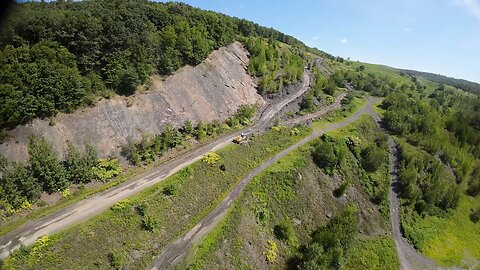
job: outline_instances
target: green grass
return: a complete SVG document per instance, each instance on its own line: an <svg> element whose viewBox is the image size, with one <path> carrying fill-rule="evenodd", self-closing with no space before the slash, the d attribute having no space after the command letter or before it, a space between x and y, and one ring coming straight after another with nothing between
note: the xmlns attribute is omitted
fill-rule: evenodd
<svg viewBox="0 0 480 270"><path fill-rule="evenodd" d="M382 107L381 109L381 105L383 101L383 99L374 104L373 108L377 113L379 116L383 118L384 114L385 114L386 110L385 111Z"/></svg>
<svg viewBox="0 0 480 270"><path fill-rule="evenodd" d="M352 101L348 106L344 106L339 110L334 110L327 113L323 115L321 119L313 122L312 127L315 131L323 128L327 125L334 122L339 122L347 118L352 115L367 103L367 101L365 98L361 98L355 97Z"/></svg>
<svg viewBox="0 0 480 270"><path fill-rule="evenodd" d="M411 81L408 77L404 77L400 75L400 74L396 69L386 66L382 65L372 64L360 62L355 62L351 61L353 62L349 62L351 68L354 69L362 65L365 67L364 73L372 73L379 77L379 78L383 78L387 77L391 79L398 84L409 83L411 83Z"/></svg>
<svg viewBox="0 0 480 270"><path fill-rule="evenodd" d="M5 261L5 268L10 269L69 268L90 269L100 268L107 269L111 268L109 260L113 253L124 258L125 265L132 269L143 269L149 266L152 260L152 255L160 253L161 249L167 244L190 229L211 211L237 183L241 179L251 170L264 160L285 148L306 135L306 131L297 136L291 136L289 129L283 129L279 132L271 130L253 139L249 146L237 145L231 145L217 152L220 156L220 161L214 165L209 165L200 161L194 164L154 186L132 197L125 203L126 207L118 210L109 210L84 223L73 227L50 237L50 241L46 247L32 255L31 251L36 247L17 252ZM148 209L146 213L156 221L152 224L158 224L152 232L145 230L142 226L143 217L137 213L136 207L143 204ZM175 196L165 196L162 192L165 186L173 187ZM225 172L220 169L221 164L225 165Z"/></svg>
<svg viewBox="0 0 480 270"><path fill-rule="evenodd" d="M354 270L362 270L366 269L373 270L392 270L399 269L399 262L396 253L395 243L392 237L388 236L379 236L364 240L357 240L350 252L345 269Z"/></svg>
<svg viewBox="0 0 480 270"><path fill-rule="evenodd" d="M480 223L474 224L469 217L472 209L480 207L480 199L462 195L460 201L459 206L450 213L447 217L443 218L432 216L428 216L424 218L415 218L412 224L408 224L416 233L416 241L420 247L420 251L443 266L458 266L473 264L475 260L480 260Z"/></svg>

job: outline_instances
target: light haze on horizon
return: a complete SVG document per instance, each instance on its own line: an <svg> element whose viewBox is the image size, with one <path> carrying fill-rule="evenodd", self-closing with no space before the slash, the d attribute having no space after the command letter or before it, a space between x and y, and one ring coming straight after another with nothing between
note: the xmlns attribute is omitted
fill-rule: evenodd
<svg viewBox="0 0 480 270"><path fill-rule="evenodd" d="M418 70L474 81L480 83L480 0L394 0L390 1L374 0L305 0L259 1L183 0L187 4L200 8L219 12L229 15L247 19L296 37L308 45L338 56L366 62L388 65L393 67Z"/></svg>

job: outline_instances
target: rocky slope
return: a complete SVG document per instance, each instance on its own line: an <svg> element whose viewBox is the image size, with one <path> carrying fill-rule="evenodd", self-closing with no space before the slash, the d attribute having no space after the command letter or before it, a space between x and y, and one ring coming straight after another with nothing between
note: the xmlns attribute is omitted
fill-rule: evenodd
<svg viewBox="0 0 480 270"><path fill-rule="evenodd" d="M32 133L43 136L53 143L62 156L65 152L68 140L80 146L85 142L90 142L98 151L100 156L105 156L120 150L121 146L126 143L128 136L138 140L144 132L156 134L162 131L166 124L170 123L177 127L182 125L187 118L196 123L200 120L209 121L216 119L224 120L234 113L241 104L254 104L265 105L265 100L256 92L254 80L246 73L246 66L248 62L248 53L240 43L236 42L228 46L212 52L206 60L196 67L187 66L182 68L171 76L164 78L154 76L149 91L129 97L116 97L99 101L95 107L83 109L71 114L59 114L51 121L38 119L27 125L20 126L9 132L10 138L4 143L0 145L0 153L12 160L24 160L28 157L27 152L28 138Z"/></svg>

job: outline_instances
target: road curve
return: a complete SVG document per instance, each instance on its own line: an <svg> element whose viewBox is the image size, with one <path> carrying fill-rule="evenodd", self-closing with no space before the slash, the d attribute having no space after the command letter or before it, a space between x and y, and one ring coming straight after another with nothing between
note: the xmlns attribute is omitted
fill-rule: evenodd
<svg viewBox="0 0 480 270"><path fill-rule="evenodd" d="M257 175L292 151L302 146L325 133L340 128L342 128L354 122L362 115L366 113L370 113L372 107L379 99L371 99L353 115L346 119L338 123L333 123L320 130L313 132L308 136L269 159L265 161L249 173L245 178L241 180L219 205L205 218L198 224L188 232L166 247L157 259L155 259L152 269L166 269L178 263L191 247L216 226L225 214L232 204L238 197L247 184Z"/></svg>
<svg viewBox="0 0 480 270"><path fill-rule="evenodd" d="M246 133L264 130L269 124L274 116L286 105L303 95L309 89L310 81L310 74L305 70L302 84L299 90L292 95L288 95L278 103L267 106L261 114L258 120L252 126L234 134L229 134L222 136L216 140L164 163L153 169L117 186L89 197L79 202L66 207L56 212L36 220L28 222L8 233L0 237L0 259L7 257L13 251L21 247L22 245L27 246L32 244L40 237L44 235L50 235L65 229L70 226L84 221L106 210L120 200L125 199L163 180L189 165L201 159L206 153L220 149L231 143L233 139L241 133Z"/></svg>
<svg viewBox="0 0 480 270"><path fill-rule="evenodd" d="M389 157L390 163L390 167L391 187L389 195L390 207L390 216L392 231L396 246L397 254L400 264L400 268L403 270L424 270L443 269L437 266L436 266L434 262L428 259L414 249L402 235L400 226L398 191L398 152L397 145L388 132L384 132L388 135L388 145L390 153ZM382 128L381 123L381 117L377 114L373 108L369 108L369 112L372 116L379 127Z"/></svg>

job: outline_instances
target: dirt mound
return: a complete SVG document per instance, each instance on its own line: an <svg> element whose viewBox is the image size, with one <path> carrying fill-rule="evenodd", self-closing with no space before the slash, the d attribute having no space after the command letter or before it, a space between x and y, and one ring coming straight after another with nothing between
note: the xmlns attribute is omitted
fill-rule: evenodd
<svg viewBox="0 0 480 270"><path fill-rule="evenodd" d="M12 160L25 160L27 156L28 137L33 133L43 136L49 140L63 156L68 140L81 147L86 140L94 145L100 156L106 156L119 150L126 142L128 137L139 139L144 132L155 134L160 133L166 124L170 123L177 127L182 126L185 120L189 119L195 122L200 120L209 121L216 119L224 120L234 113L241 104L252 104L257 103L262 106L266 101L256 92L254 80L246 73L246 66L248 62L248 53L240 43L236 42L228 46L212 52L206 60L196 67L186 66L177 71L174 75L164 78L156 76L152 77L150 91L129 97L116 97L99 101L95 107L83 109L71 114L60 114L56 116L52 123L48 120L42 120L38 119L27 125L20 126L9 132L10 140L0 145L0 153Z"/></svg>

